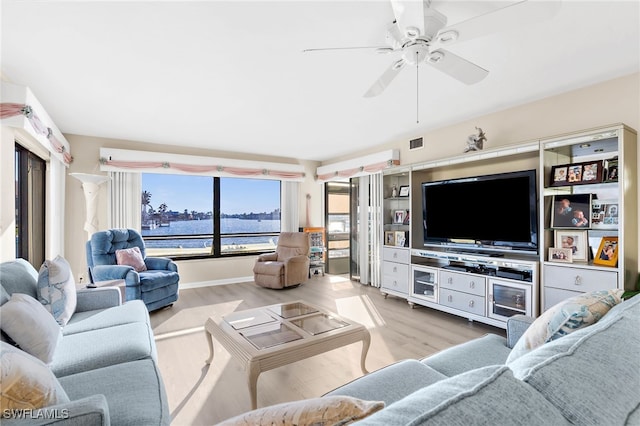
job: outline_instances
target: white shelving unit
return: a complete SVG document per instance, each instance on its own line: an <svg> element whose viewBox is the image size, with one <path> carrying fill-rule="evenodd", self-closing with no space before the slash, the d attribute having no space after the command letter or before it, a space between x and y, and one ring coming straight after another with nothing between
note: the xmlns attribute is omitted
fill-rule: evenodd
<svg viewBox="0 0 640 426"><path fill-rule="evenodd" d="M637 133L622 124L543 140L540 144L540 185L541 191L540 204L541 232L542 296L543 311L560 301L583 292L616 288L633 289L638 278L638 232ZM617 205L617 218L610 218L605 225L598 213L588 218L590 226L574 230L588 236L588 259L569 263L561 263L548 258L548 248L556 246L556 232L572 233L571 229L556 229L551 222L554 196L560 197L575 194L591 194L597 205L601 201ZM603 173L599 173L593 183L581 181L569 183L554 182L553 172L561 165L595 163L609 168ZM605 266L594 263L593 257L599 257L599 247L602 239L610 236L618 239L617 265ZM608 179L608 174L613 172L612 161L617 161L617 178Z"/></svg>

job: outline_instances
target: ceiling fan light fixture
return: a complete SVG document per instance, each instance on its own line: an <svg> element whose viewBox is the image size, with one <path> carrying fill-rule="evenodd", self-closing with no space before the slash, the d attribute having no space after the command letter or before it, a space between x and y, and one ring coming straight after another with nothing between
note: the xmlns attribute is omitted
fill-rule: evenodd
<svg viewBox="0 0 640 426"><path fill-rule="evenodd" d="M437 41L443 44L453 43L454 42L458 39L459 35L457 31L453 30L448 30L450 31L445 31L437 35Z"/></svg>
<svg viewBox="0 0 640 426"><path fill-rule="evenodd" d="M439 51L435 51L433 52L427 56L427 62L435 64L436 63L440 62L445 56L443 52Z"/></svg>
<svg viewBox="0 0 640 426"><path fill-rule="evenodd" d="M406 37L410 39L414 39L420 36L420 29L416 27L410 26L411 27L406 27L404 32Z"/></svg>

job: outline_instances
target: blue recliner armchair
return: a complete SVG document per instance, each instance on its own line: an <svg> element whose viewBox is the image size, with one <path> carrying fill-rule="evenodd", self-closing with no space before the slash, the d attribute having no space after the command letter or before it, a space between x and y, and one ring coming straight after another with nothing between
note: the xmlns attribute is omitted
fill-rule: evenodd
<svg viewBox="0 0 640 426"><path fill-rule="evenodd" d="M112 229L95 233L86 244L86 252L90 281L95 282L121 279L125 279L125 300L141 299L145 304L150 312L171 304L178 299L178 291L179 275L177 271L177 266L171 259L163 257L147 257L145 251L145 244L140 234L132 229ZM116 250L130 248L135 246L139 248L148 271L137 272L132 266L118 265L116 259Z"/></svg>

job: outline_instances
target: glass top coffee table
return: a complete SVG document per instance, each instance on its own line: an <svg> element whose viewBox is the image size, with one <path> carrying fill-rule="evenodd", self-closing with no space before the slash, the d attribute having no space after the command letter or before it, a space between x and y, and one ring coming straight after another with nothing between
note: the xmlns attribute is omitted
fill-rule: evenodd
<svg viewBox="0 0 640 426"><path fill-rule="evenodd" d="M356 342L362 341L361 368L366 375L365 359L370 345L370 334L364 326L303 301L296 301L287 303L272 305L233 313L223 316L212 315L205 323L205 329L208 340L210 355L205 363L210 364L214 358L213 337L232 355L230 356L241 363L248 375L248 383L252 409L257 408L257 381L260 373Z"/></svg>

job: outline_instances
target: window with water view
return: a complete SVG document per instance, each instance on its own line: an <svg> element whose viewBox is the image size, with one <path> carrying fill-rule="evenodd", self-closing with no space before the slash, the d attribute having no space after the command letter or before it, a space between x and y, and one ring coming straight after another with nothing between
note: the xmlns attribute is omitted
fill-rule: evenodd
<svg viewBox="0 0 640 426"><path fill-rule="evenodd" d="M236 178L224 178L201 176L158 174L144 173L142 177L141 212L142 233L149 256L216 256L271 251L275 250L280 230L280 181Z"/></svg>

